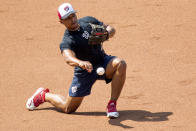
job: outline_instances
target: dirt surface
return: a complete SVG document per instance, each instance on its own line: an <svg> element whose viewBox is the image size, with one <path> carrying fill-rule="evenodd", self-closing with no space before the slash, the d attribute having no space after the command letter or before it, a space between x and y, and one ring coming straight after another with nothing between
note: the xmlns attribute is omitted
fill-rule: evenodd
<svg viewBox="0 0 196 131"><path fill-rule="evenodd" d="M1 0L0 3L0 63L0 131L17 130L22 130L26 131L33 130L69 131L92 130L118 131L122 130L141 131L195 131L196 127L195 123L196 119L196 27L196 0L137 0L72 0L66 1L71 3L76 10L79 18L86 16L93 16L102 21L115 27L117 31L115 38L104 43L104 49L109 54L118 56L126 61L128 65L126 82L120 98L118 102L118 109L120 113L120 119L108 120L105 115L106 105L110 96L110 85L106 85L103 81L97 81L92 90L92 94L86 98L76 113L69 115L58 112L48 103L43 104L36 111L26 111L25 106L27 98L32 95L35 90L41 86L49 88L51 92L63 95L67 95L69 86L72 80L73 68L64 63L63 58L60 53L59 47L65 28L58 22L57 11L57 7L65 1L61 0Z"/></svg>

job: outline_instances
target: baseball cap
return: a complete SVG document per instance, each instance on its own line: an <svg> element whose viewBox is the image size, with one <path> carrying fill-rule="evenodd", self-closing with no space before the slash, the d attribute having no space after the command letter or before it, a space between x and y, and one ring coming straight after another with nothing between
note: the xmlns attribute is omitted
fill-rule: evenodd
<svg viewBox="0 0 196 131"><path fill-rule="evenodd" d="M61 4L58 8L58 13L59 19L65 19L70 15L74 13L76 13L76 11L75 11L70 3L65 3Z"/></svg>

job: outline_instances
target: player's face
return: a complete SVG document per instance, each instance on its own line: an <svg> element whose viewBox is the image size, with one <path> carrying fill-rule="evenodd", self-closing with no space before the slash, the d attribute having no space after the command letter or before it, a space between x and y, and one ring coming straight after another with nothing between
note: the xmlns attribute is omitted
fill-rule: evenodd
<svg viewBox="0 0 196 131"><path fill-rule="evenodd" d="M70 15L66 18L67 19L61 20L59 21L66 26L68 30L74 30L78 29L78 25L79 27L76 14L75 13Z"/></svg>

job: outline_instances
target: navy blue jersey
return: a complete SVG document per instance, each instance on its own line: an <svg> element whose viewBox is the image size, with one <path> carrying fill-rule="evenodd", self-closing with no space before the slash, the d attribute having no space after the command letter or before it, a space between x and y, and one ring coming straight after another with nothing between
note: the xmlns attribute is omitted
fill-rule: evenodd
<svg viewBox="0 0 196 131"><path fill-rule="evenodd" d="M69 49L73 51L78 59L91 62L93 66L103 63L104 58L105 54L104 49L103 51L102 46L101 44L93 45L89 45L88 42L89 36L91 33L92 28L91 27L89 23L98 24L98 25L102 25L104 24L96 19L96 18L88 16L78 20L80 27L77 31L72 31L66 30L62 41L60 44L60 50L62 51L65 49Z"/></svg>

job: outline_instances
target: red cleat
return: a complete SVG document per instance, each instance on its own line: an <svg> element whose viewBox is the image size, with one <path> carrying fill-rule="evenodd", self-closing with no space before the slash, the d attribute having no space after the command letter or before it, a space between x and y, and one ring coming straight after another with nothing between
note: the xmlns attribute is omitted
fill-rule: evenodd
<svg viewBox="0 0 196 131"><path fill-rule="evenodd" d="M42 88L38 88L34 94L28 99L26 104L26 108L30 110L33 110L41 104L45 102L45 93L48 93L49 91L48 87L47 89Z"/></svg>
<svg viewBox="0 0 196 131"><path fill-rule="evenodd" d="M116 101L110 101L107 106L107 117L112 119L117 118L119 117L119 113L117 112L116 105Z"/></svg>

